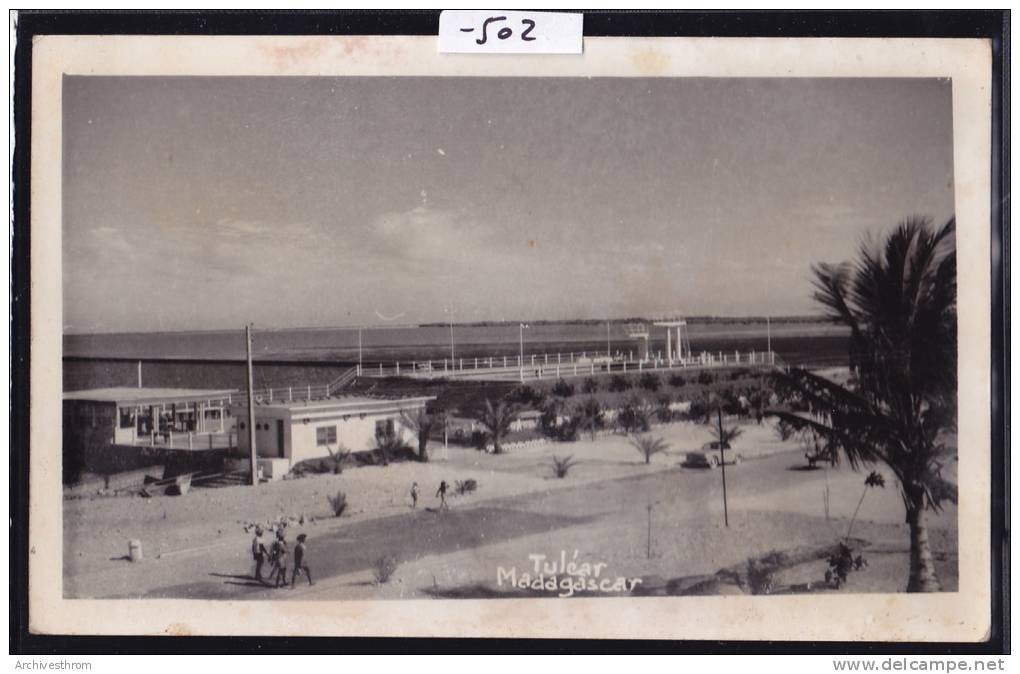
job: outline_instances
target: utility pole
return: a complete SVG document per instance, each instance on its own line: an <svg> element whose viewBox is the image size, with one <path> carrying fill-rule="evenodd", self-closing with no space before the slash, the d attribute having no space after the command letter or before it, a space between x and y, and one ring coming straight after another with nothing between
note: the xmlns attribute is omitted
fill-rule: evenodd
<svg viewBox="0 0 1020 674"><path fill-rule="evenodd" d="M248 432L250 453L250 478L252 486L258 486L257 459L255 425L253 379L252 349L251 324L246 324L245 328L246 344L248 424Z"/></svg>
<svg viewBox="0 0 1020 674"><path fill-rule="evenodd" d="M452 320L449 325L450 329L451 351L451 363L455 363L455 351L454 334L454 330ZM456 368L455 364L454 365L454 371Z"/></svg>
<svg viewBox="0 0 1020 674"><path fill-rule="evenodd" d="M360 376L362 372L363 363L362 354L362 328L360 325L358 328L358 357L359 355L358 364L358 375Z"/></svg>
<svg viewBox="0 0 1020 674"><path fill-rule="evenodd" d="M520 381L523 382L524 380L524 372L523 349L523 331L528 325L523 322L519 324L520 330L520 337L519 366L520 370L519 373Z"/></svg>
<svg viewBox="0 0 1020 674"><path fill-rule="evenodd" d="M772 352L771 345L770 317L766 316L767 328L767 351L768 355L767 358L771 361L772 358L771 355Z"/></svg>
<svg viewBox="0 0 1020 674"><path fill-rule="evenodd" d="M611 345L611 323L607 320L607 355L610 359L612 358Z"/></svg>
<svg viewBox="0 0 1020 674"><path fill-rule="evenodd" d="M726 528L728 528L728 513L727 494L725 470L726 461L723 447L726 443L724 437L721 413L721 402L720 400L717 409L717 414L719 434L719 442L720 464L722 471L722 478L724 505L724 523Z"/></svg>

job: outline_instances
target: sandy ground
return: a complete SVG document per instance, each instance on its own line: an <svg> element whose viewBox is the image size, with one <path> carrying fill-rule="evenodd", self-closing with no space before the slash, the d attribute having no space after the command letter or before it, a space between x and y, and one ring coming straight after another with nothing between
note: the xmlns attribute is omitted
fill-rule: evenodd
<svg viewBox="0 0 1020 674"><path fill-rule="evenodd" d="M680 469L684 452L698 449L710 438L705 426L674 424L652 429L671 444L670 452L655 456L649 466L624 437L611 436L565 444L534 445L499 457L467 449L432 447L433 462L347 469L341 476L325 475L248 487L196 490L183 497L99 498L64 502L64 595L78 597L143 596L250 598L379 598L424 597L475 585L496 586L498 568L526 570L534 553L558 559L562 551L572 559L603 563L606 575L629 577L672 577L708 573L770 551L805 544L831 543L842 536L862 491L865 472L855 473L847 468L805 471L801 449L793 442L781 443L769 426L747 425L735 448L747 460L726 470L730 526L723 526L721 471ZM904 589L907 573L907 537L902 504L890 475L885 489L869 489L853 532L873 545L868 568L851 576L848 591L894 591ZM284 591L265 590L248 579L252 564L243 523L305 515L305 525L287 527L290 541L300 530L309 534L309 560L317 584ZM956 510L951 507L931 519L933 541L945 590L956 587ZM440 479L450 483L471 478L480 484L476 494L450 499L451 509L438 513L433 495ZM383 555L395 555L400 566L388 584L375 584L370 567ZM825 572L824 561L785 571L784 583L818 581ZM329 516L326 496L340 490L347 494L351 511L340 519ZM564 480L552 477L551 457L571 455L580 462ZM141 539L146 560L135 564L124 559L129 539ZM419 510L411 511L408 490L415 480L422 490ZM825 518L823 494L828 482L830 516Z"/></svg>

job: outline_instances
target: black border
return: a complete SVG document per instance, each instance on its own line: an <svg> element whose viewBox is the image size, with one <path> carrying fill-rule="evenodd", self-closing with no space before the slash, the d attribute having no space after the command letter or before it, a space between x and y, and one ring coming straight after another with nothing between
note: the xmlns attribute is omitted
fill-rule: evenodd
<svg viewBox="0 0 1020 674"><path fill-rule="evenodd" d="M992 251L991 255L992 387L992 629L987 641L975 644L949 643L681 641L342 638L82 637L33 635L27 632L27 565L29 394L29 212L32 37L45 34L320 35L358 34L381 35L429 35L438 32L439 11L316 11L18 12L13 80L16 139L14 165L11 316L10 511L14 524L10 530L10 649L12 654L301 653L578 653L743 654L992 655L1010 652L1010 602L1008 505L1010 496L1008 443L1009 377L1009 198L1009 160L1010 56L1009 10L895 11L585 11L584 31L587 36L849 37L893 37L988 38L992 45Z"/></svg>

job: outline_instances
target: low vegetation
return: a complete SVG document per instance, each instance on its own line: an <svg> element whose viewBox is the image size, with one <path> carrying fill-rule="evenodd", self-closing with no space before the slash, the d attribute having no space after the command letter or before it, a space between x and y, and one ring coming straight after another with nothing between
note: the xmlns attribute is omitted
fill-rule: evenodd
<svg viewBox="0 0 1020 674"><path fill-rule="evenodd" d="M398 567L398 562L395 556L390 555L386 555L375 560L373 564L373 575L377 584L384 584L388 582L396 571Z"/></svg>
<svg viewBox="0 0 1020 674"><path fill-rule="evenodd" d="M331 511L335 517L341 517L348 507L348 503L346 495L344 491L339 491L334 495L328 495L327 499L329 503Z"/></svg>
<svg viewBox="0 0 1020 674"><path fill-rule="evenodd" d="M553 464L553 472L556 478L562 479L566 477L573 466L577 464L573 459L572 455L564 458L560 459L554 455L552 458Z"/></svg>

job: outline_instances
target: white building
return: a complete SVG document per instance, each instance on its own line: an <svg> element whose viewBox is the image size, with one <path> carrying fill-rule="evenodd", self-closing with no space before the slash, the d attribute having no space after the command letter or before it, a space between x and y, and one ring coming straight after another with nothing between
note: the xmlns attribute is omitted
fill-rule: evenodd
<svg viewBox="0 0 1020 674"><path fill-rule="evenodd" d="M341 448L355 452L369 451L376 448L376 435L391 431L412 447L416 447L417 437L400 422L401 412L415 414L435 397L377 398L358 396L349 396L322 400L264 403L255 403L255 442L260 465L266 468L266 477L277 477L302 461L327 457ZM238 447L242 454L249 453L248 415L247 404L232 405L231 412L237 421Z"/></svg>

